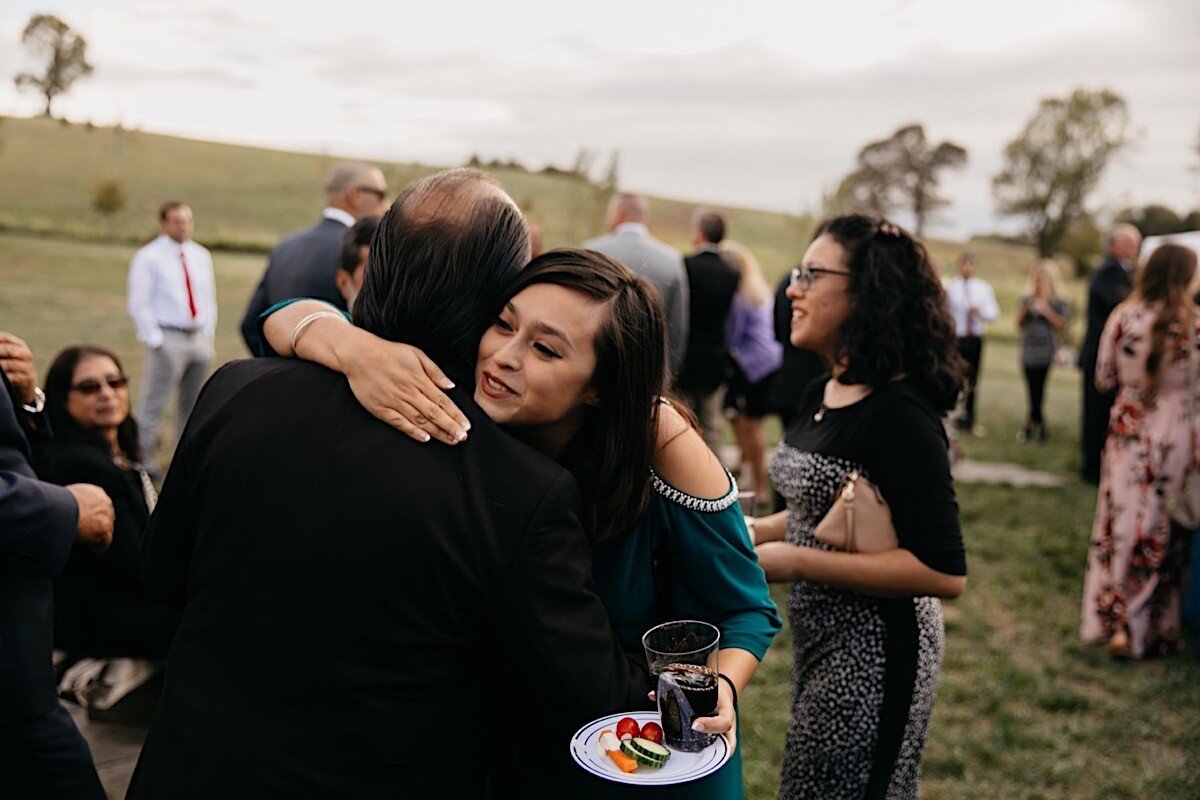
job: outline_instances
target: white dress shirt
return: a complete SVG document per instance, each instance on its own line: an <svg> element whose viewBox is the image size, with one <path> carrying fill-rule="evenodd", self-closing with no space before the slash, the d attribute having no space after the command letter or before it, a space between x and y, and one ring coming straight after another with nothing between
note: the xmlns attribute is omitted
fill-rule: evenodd
<svg viewBox="0 0 1200 800"><path fill-rule="evenodd" d="M333 207L325 207L322 213L323 217L331 219L340 222L349 228L354 225L356 221L354 217L344 210Z"/></svg>
<svg viewBox="0 0 1200 800"><path fill-rule="evenodd" d="M998 318L1000 310L992 287L987 282L975 277L965 280L960 275L952 280L947 291L948 304L954 321L957 337L982 336L986 330L988 323ZM967 312L972 306L978 311L972 318Z"/></svg>
<svg viewBox="0 0 1200 800"><path fill-rule="evenodd" d="M215 331L217 308L213 267L209 251L194 241L179 243L164 234L138 250L131 262L128 284L127 309L135 324L138 340L155 349L163 343L163 327L202 330L211 340ZM194 318L190 310L184 272L184 258L197 312Z"/></svg>

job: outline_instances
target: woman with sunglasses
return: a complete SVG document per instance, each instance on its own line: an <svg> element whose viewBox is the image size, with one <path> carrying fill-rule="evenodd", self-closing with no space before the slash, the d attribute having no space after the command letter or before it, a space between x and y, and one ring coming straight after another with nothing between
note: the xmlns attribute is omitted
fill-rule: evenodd
<svg viewBox="0 0 1200 800"><path fill-rule="evenodd" d="M137 426L131 415L127 379L117 356L105 349L89 346L72 346L61 352L51 364L45 380L46 412L55 436L35 452L35 467L43 480L64 485L81 482L100 485L114 502L115 524L112 545L102 557L76 544L56 586L55 647L66 652L68 666L82 659L126 658L156 660L164 658L178 622L178 614L150 603L142 588L140 551L142 535L156 499L155 489L139 461Z"/></svg>
<svg viewBox="0 0 1200 800"><path fill-rule="evenodd" d="M892 223L851 214L822 223L786 293L791 302L791 343L820 354L833 370L829 382L814 381L800 400L797 416L771 459L773 485L787 498L787 510L755 521L756 553L769 581L790 583L788 610L793 633L792 716L782 763L780 799L914 798L945 640L938 597L957 597L965 585L965 561L942 416L953 406L962 385L961 364L941 284L923 246ZM854 472L874 483L889 508L899 547L872 553L835 551L812 534Z"/></svg>

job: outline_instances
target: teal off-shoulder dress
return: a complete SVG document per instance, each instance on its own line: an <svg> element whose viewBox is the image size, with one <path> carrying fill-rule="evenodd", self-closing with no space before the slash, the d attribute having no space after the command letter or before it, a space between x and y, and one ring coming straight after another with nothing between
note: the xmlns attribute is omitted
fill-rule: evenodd
<svg viewBox="0 0 1200 800"><path fill-rule="evenodd" d="M761 660L782 624L755 555L736 496L737 486L730 476L730 490L723 498L701 499L677 490L652 472L650 503L629 535L618 542L595 548L593 572L597 589L620 641L629 651L642 652L641 638L646 630L668 619L697 619L710 622L721 630L721 647L746 650ZM641 788L597 779L581 771L580 798L614 798L643 797L712 800L743 797L740 746L728 763L715 774L701 780L673 787ZM657 570L664 589L657 591L652 563L656 549L665 568Z"/></svg>

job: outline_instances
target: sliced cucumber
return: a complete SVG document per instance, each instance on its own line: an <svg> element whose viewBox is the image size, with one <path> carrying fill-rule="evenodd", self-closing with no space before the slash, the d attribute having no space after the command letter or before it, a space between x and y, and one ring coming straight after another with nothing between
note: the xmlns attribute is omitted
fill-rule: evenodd
<svg viewBox="0 0 1200 800"><path fill-rule="evenodd" d="M636 737L630 740L631 746L640 752L644 753L647 757L664 761L670 758L670 751L661 745L647 739Z"/></svg>
<svg viewBox="0 0 1200 800"><path fill-rule="evenodd" d="M621 741L621 750L641 765L653 768L661 768L666 764L670 756L670 752L651 741L639 738L634 738Z"/></svg>

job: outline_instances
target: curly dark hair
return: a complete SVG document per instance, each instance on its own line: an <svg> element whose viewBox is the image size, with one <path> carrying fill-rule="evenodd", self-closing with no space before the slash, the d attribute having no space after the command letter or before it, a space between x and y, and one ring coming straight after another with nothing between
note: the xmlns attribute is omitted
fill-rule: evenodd
<svg viewBox="0 0 1200 800"><path fill-rule="evenodd" d="M821 223L813 238L828 234L846 251L846 266L850 272L848 289L854 302L841 328L841 355L847 370L838 378L844 384L865 384L878 389L902 374L910 378L931 403L942 412L952 410L962 389L965 363L957 352L955 329L949 313L944 288L924 246L897 225L886 220L853 214L831 218Z"/></svg>

